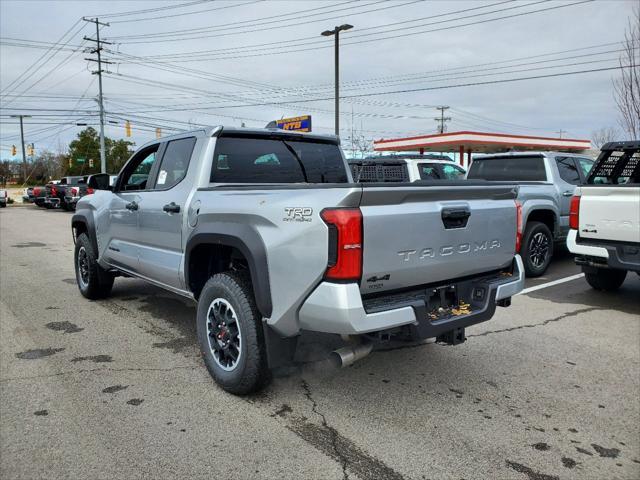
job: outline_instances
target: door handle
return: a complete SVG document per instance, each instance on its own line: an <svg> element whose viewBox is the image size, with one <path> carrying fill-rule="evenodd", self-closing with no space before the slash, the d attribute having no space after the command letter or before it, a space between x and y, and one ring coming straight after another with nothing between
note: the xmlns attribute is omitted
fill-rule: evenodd
<svg viewBox="0 0 640 480"><path fill-rule="evenodd" d="M163 211L169 213L179 213L180 211L180 206L176 204L175 205L175 201L163 206Z"/></svg>
<svg viewBox="0 0 640 480"><path fill-rule="evenodd" d="M135 211L138 210L138 204L134 201L131 202L126 204L125 207L127 209L131 211Z"/></svg>
<svg viewBox="0 0 640 480"><path fill-rule="evenodd" d="M573 196L574 192L572 191L566 191L562 193L563 196L568 197Z"/></svg>

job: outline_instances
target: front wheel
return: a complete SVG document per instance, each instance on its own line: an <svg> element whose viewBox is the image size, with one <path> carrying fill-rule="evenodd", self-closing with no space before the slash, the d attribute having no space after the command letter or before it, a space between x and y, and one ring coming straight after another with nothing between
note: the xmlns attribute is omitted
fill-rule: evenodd
<svg viewBox="0 0 640 480"><path fill-rule="evenodd" d="M107 297L110 293L114 282L114 276L110 273L104 270L97 262L97 255L89 238L86 233L82 233L77 237L76 241L74 257L76 280L80 291L83 296L89 299L94 300Z"/></svg>
<svg viewBox="0 0 640 480"><path fill-rule="evenodd" d="M257 391L268 383L270 376L267 364L265 343L260 314L256 307L251 284L248 276L235 272L225 272L213 276L206 283L199 298L197 314L197 331L200 348L206 366L213 379L224 389L233 394L242 395Z"/></svg>
<svg viewBox="0 0 640 480"><path fill-rule="evenodd" d="M598 268L593 271L585 271L585 277L589 285L596 290L605 291L615 291L622 285L626 277L627 273L625 270L621 270L604 268Z"/></svg>
<svg viewBox="0 0 640 480"><path fill-rule="evenodd" d="M553 253L553 237L551 232L547 226L543 223L534 221L528 223L523 236L521 253L527 277L537 277L543 275L548 267Z"/></svg>

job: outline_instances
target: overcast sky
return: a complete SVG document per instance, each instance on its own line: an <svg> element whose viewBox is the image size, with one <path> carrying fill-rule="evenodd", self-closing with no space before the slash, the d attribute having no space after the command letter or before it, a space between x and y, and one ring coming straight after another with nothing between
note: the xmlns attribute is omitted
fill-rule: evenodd
<svg viewBox="0 0 640 480"><path fill-rule="evenodd" d="M83 40L83 35L95 36L95 25L79 21L82 16L97 16L111 25L101 29L101 37L112 42L104 56L115 63L105 66L104 89L109 122L106 133L111 138L125 138L124 120L131 120L134 141L139 145L154 137L155 126L161 126L163 135L193 125L244 124L261 127L271 119L311 113L315 132L333 132L333 39L320 36L322 31L347 22L355 27L341 35L340 57L342 90L341 136L347 147L353 129L368 139L436 132L437 105L450 105L448 131L472 130L554 136L562 129L564 137L589 138L594 129L617 125L617 114L612 95L612 80L620 74L615 70L461 87L457 85L615 67L634 1L492 1L488 2L392 0L332 1L70 1L0 0L0 87L3 93L0 123L1 158L9 158L11 144L19 145L17 119L7 118L11 114L32 114L25 122L25 143L35 143L37 151L65 146L82 129L75 122L97 125L97 80L82 48L93 44ZM48 51L63 36L64 48Z"/></svg>

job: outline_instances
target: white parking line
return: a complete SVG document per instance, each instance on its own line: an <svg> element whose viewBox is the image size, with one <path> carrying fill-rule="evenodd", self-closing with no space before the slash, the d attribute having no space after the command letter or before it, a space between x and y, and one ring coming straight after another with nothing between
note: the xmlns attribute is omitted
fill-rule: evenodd
<svg viewBox="0 0 640 480"><path fill-rule="evenodd" d="M577 274L567 277L553 281L531 287L522 290L519 294L525 294L529 293L549 287L578 279L584 277L584 273Z"/></svg>

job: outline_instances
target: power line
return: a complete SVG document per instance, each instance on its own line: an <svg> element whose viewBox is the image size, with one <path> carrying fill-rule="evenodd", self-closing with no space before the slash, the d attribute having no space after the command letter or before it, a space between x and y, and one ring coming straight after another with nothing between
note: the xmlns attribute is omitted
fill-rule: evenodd
<svg viewBox="0 0 640 480"><path fill-rule="evenodd" d="M157 16L153 17L141 18L137 18L125 20L113 20L109 23L123 23L136 22L136 23L161 19L168 18L173 18L181 16L191 15L198 14L210 11L214 11L245 6L252 4L259 3L266 0L255 0L239 4L222 6L223 7L210 8L202 10L188 12L178 13L174 13L170 15Z"/></svg>
<svg viewBox="0 0 640 480"><path fill-rule="evenodd" d="M27 75L32 74L31 72L43 59L44 61L36 70L43 67L49 61L58 53L59 49L63 48L70 42L74 35L78 33L79 31L71 35L65 43L61 43L70 32L82 21L79 18L52 46L30 65L25 70L0 92L1 95L16 90L15 85L20 83ZM46 58L49 53L51 53L50 58ZM80 30L85 27L83 25Z"/></svg>
<svg viewBox="0 0 640 480"><path fill-rule="evenodd" d="M186 3L169 5L161 7L149 8L151 9L134 10L122 12L112 13L108 13L97 15L92 15L92 17L96 18L107 18L125 16L133 15L143 13L152 13L158 11L162 11L183 8L190 6L208 2L210 0L194 0Z"/></svg>
<svg viewBox="0 0 640 480"><path fill-rule="evenodd" d="M298 27L302 25L321 22L338 18L343 18L344 14L317 19L297 22L284 25L280 25L280 23L313 17L346 10L350 10L389 2L391 0L379 0L369 3L360 3L354 6L329 11L325 8L322 12L302 15L283 20L279 20L264 22L260 22L244 27L233 26L233 24L225 24L217 26L221 28L203 27L207 29L199 32L195 29L178 30L173 32L159 32L154 34L142 35L135 35L112 37L109 39L116 41L125 40L125 44L147 43L169 41L177 41L188 40L196 38L210 38L259 32L290 27ZM407 2L358 12L349 12L349 16L354 16L396 8L425 1L426 0L412 0ZM191 36L182 38L182 35L199 35L208 32L221 32L204 37L200 36L196 37ZM246 30L238 30L238 28L249 28L264 25L270 25L277 24L276 26L270 26L263 28L257 28ZM141 39L139 38L150 39L149 41L126 41L129 39ZM168 40L162 40L162 38L168 38ZM318 10L316 8L310 10ZM298 14L303 12L295 12Z"/></svg>
<svg viewBox="0 0 640 480"><path fill-rule="evenodd" d="M293 39L249 45L227 48L226 50L252 49L255 47L259 47L281 45L290 45L294 46L318 44L327 43L320 40L315 36L308 37L300 37ZM419 20L424 20L459 14L482 9L489 8L493 6L514 2L516 0L503 0L496 3L457 10L424 17ZM169 39L163 40L157 39L153 39L148 42L144 41L130 42L124 42L124 44L150 43L159 42L166 42L186 40L215 37L221 35L200 35L201 31L192 33L200 36L185 38ZM370 27L362 29L361 30L381 29L386 27L403 23L410 23L418 20L404 20L404 21ZM357 38L360 34L354 33L351 38ZM314 40L311 42L295 43L306 40ZM213 53L218 52L218 50L209 50L208 53ZM252 33L258 30L251 30L242 33ZM455 21L460 18L455 18L446 21ZM494 13L495 12L488 12L483 14ZM537 0L540 1L551 1L549 0ZM197 54L203 52L193 52ZM163 57L160 54L158 58Z"/></svg>
<svg viewBox="0 0 640 480"><path fill-rule="evenodd" d="M382 95L405 93L413 93L417 92L476 86L488 85L538 79L560 77L572 75L618 70L637 67L639 65L620 65L620 66L564 72L551 74L540 75L520 77L508 79L494 80L482 82L473 82L449 85L398 90L346 95L340 98L355 98ZM271 102L266 102L250 104L230 105L221 105L220 108L230 108L275 105L280 105L290 102L275 101ZM334 97L322 97L320 98L299 99L291 100L299 103L307 103L332 100Z"/></svg>
<svg viewBox="0 0 640 480"><path fill-rule="evenodd" d="M332 11L326 12L327 7L323 6L304 10L299 10L287 13L263 17L257 19L243 20L232 22L227 22L220 24L203 27L170 31L166 31L147 34L152 37L159 36L172 35L191 32L193 33L212 30L214 31L221 26L223 30L237 28L238 26L258 22L262 22L251 26L283 22L293 20L291 19L277 20L273 21L272 19L298 15L294 18L301 18L300 14L307 14L321 9L326 11L316 15L320 15L324 13L331 13ZM146 35L136 34L138 35L127 35L111 37L110 39L115 41L123 39L134 38L145 38ZM358 0L351 0L333 5L329 8L358 2ZM352 9L358 7L349 7L341 10ZM266 22L263 20L271 20Z"/></svg>

